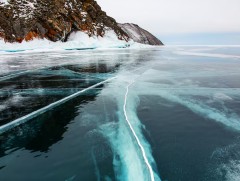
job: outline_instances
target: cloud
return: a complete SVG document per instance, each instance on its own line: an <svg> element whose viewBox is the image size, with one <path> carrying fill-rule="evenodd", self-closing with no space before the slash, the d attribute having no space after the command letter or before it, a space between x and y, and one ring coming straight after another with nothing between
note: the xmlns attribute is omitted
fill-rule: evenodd
<svg viewBox="0 0 240 181"><path fill-rule="evenodd" d="M133 22L143 27L156 34L178 33L221 32L240 32L240 13L239 9L240 5L240 0L171 0L150 0L146 1L132 0L116 0L112 1L108 0L96 0L101 6L103 10L107 12L111 16L115 18L119 22Z"/></svg>

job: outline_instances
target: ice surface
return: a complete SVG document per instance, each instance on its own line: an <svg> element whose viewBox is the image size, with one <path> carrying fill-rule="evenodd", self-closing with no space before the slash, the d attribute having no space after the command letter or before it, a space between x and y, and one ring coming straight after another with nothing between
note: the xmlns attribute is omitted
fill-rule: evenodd
<svg viewBox="0 0 240 181"><path fill-rule="evenodd" d="M25 53L5 53L0 60L1 67L0 92L1 109L5 110L10 103L17 104L22 101L22 97L27 96L48 95L49 97L59 95L64 97L57 102L53 102L52 105L58 105L58 112L52 116L65 112L66 116L70 114L70 118L64 128L56 143L52 143L48 146L50 161L45 158L37 157L45 166L41 170L45 173L54 172L49 178L53 179L61 173L67 173L66 179L79 179L78 174L98 180L136 180L140 181L155 180L172 180L194 178L196 174L203 174L202 170L198 173L195 168L199 165L190 165L202 155L204 159L198 163L208 175L207 179L214 175L219 180L239 180L239 141L234 144L224 137L218 138L219 144L213 144L210 137L203 140L192 147L186 147L198 138L188 138L190 130L193 126L203 125L197 122L204 122L204 126L196 130L199 137L206 138L202 134L210 132L219 133L216 137L226 133L232 140L236 139L235 134L239 136L240 128L240 115L239 108L240 104L239 59L234 56L215 56L216 52L208 56L211 47L186 48L182 47L165 47L157 49L139 50L135 49L109 50L63 51L42 53L37 52ZM157 134L170 131L164 129L164 119L157 119L165 112L161 112L163 107L167 107L168 115L177 121L177 125L169 123L177 131L168 133L173 135L169 139L155 136L159 139L152 140L152 134L143 123L152 124L157 130ZM90 94L91 87L96 83L103 84L106 80L108 84L98 87L98 93L88 100L84 98L81 104L71 103L71 101L76 101L82 97L79 93L87 88L86 94ZM2 169L3 176L8 174L13 168L17 169L17 161L12 160L10 164L7 159L0 165L8 165ZM25 160L25 154L28 159L35 158L31 150L27 153L18 149L19 159ZM178 168L178 163L182 161L181 155L188 155L190 167L184 167L184 162ZM32 112L35 118L30 122L24 124L33 126L37 124L38 112ZM62 158L59 164L50 167L52 158ZM142 102L152 98L151 106L142 107ZM181 153L179 149L184 142L188 153ZM160 147L166 152L159 152L154 143L161 141ZM42 119L46 119L46 126L52 115L42 114ZM68 162L72 171L66 171L66 167L60 166ZM39 111L52 113L48 106ZM51 134L42 132L44 141ZM200 149L204 151L200 155L195 155L195 151ZM74 169L82 166L87 166L83 171ZM28 129L19 127L22 135ZM184 125L184 119L188 120L192 125ZM68 153L63 158L61 149ZM187 138L182 142L176 136ZM199 180L203 180L206 175L200 175ZM63 115L56 122L66 119ZM64 104L65 99L70 101L68 105ZM173 145L174 150L169 149L169 144ZM153 109L157 115L151 115ZM184 53L180 55L178 51L191 53ZM22 119L25 123L29 118ZM148 114L153 117L143 117ZM141 109L141 116L137 111ZM171 115L174 111L178 115ZM184 131L179 129L183 125ZM167 162L160 162L164 158ZM194 53L203 53L198 56ZM5 146L10 144L4 141ZM170 157L163 158L165 154ZM31 61L34 56L36 61ZM54 124L55 130L58 124ZM208 162L207 167L204 161ZM28 167L29 170L35 167ZM176 173L183 173L177 176ZM58 153L62 157L57 157ZM164 117L168 120L172 119Z"/></svg>
<svg viewBox="0 0 240 181"><path fill-rule="evenodd" d="M138 117L135 113L141 96L159 96L171 102L182 105L191 111L207 119L218 122L222 125L233 130L240 131L240 119L239 112L235 109L227 107L228 104L235 99L239 100L240 96L239 91L239 85L233 84L229 81L227 86L220 82L215 89L215 87L208 87L202 78L215 76L223 77L225 78L231 74L233 74L237 71L237 67L228 66L239 63L234 56L225 56L221 58L231 58L224 64L225 68L215 65L222 64L224 60L217 63L214 61L208 63L208 69L206 69L204 61L200 62L195 62L194 66L189 67L189 62L185 60L176 63L175 60L165 60L148 62L142 65L143 72L137 71L132 74L128 72L121 72L121 77L114 83L117 90L109 92L107 92L109 96L113 92L115 97L125 97L122 95L117 95L121 92L118 87L123 87L129 85L130 82L136 79L136 81L130 90L132 92L128 98L129 106L128 110L131 123L139 136L141 137L141 141L147 150L147 156L150 161L151 159L151 150L148 146L145 139L141 135L141 124ZM131 173L138 173L143 172L145 176L147 172L146 168L140 168L143 165L142 160L136 161L134 156L136 153L140 154L136 147L133 149L130 144L128 138L131 134L125 130L126 125L109 124L102 128L104 133L107 132L108 137L117 155L120 155L120 160L116 159L114 163L117 168L121 167L119 175L124 176L119 179L128 178L127 180L136 179L141 180L142 174L138 179L137 174L131 175ZM237 170L238 168L235 162L235 171L229 171L227 177L233 180L238 178ZM124 104L122 98L118 99L119 108ZM112 130L119 129L119 133L114 135ZM129 166L133 161L134 158L134 163L133 168ZM121 117L122 113L118 116L124 121L124 117ZM155 173L155 178L158 179L158 178ZM231 85L235 85L234 89ZM154 165L154 161L150 163ZM145 180L150 178L145 177ZM130 173L126 172L132 170ZM198 71L195 70L196 67Z"/></svg>
<svg viewBox="0 0 240 181"><path fill-rule="evenodd" d="M190 52L182 51L182 52L180 51L175 52L180 55L189 55L196 56L209 57L224 58L233 58L240 59L240 56L238 55L232 55L222 54L210 53L206 53Z"/></svg>

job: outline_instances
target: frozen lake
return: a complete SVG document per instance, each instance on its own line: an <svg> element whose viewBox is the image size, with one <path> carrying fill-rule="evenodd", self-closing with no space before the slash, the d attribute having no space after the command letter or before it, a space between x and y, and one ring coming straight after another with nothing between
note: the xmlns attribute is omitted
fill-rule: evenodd
<svg viewBox="0 0 240 181"><path fill-rule="evenodd" d="M90 181L112 181L116 180L129 181L167 180L172 181L231 181L240 180L240 47L184 46L180 47L167 47L147 49L89 50L81 51L17 52L19 53L0 52L0 180L9 181L43 181L52 181L56 180L73 181L85 180Z"/></svg>

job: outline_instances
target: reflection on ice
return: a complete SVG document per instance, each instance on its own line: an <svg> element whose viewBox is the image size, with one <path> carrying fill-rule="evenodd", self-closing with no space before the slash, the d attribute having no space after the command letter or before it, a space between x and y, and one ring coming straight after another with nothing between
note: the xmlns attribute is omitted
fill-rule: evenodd
<svg viewBox="0 0 240 181"><path fill-rule="evenodd" d="M114 77L100 82L80 91L73 94L60 100L59 100L48 105L47 106L32 112L29 114L15 120L3 125L3 126L0 127L0 134L9 130L13 128L14 127L19 126L19 125L24 123L40 115L41 114L45 113L45 112L50 110L68 101L77 97L83 93L87 91L102 85L116 78Z"/></svg>
<svg viewBox="0 0 240 181"><path fill-rule="evenodd" d="M112 64L108 65L103 63L90 63L86 65L69 65L57 66L41 69L28 71L24 71L20 73L11 73L2 77L0 81L0 101L2 105L0 115L0 126L4 124L19 118L28 114L41 108L73 94L84 91L86 89L94 85L97 85L94 87L100 87L103 85L98 83L111 78L118 68L118 64Z"/></svg>

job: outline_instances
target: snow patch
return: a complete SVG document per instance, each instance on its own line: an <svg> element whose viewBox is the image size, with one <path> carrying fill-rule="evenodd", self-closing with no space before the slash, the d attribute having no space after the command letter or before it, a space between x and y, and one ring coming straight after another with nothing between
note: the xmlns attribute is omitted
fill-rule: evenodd
<svg viewBox="0 0 240 181"><path fill-rule="evenodd" d="M239 181L240 179L240 162L238 161L232 161L230 164L225 166L226 172L227 172L226 175L226 180L229 181Z"/></svg>
<svg viewBox="0 0 240 181"><path fill-rule="evenodd" d="M233 100L231 97L223 93L217 93L214 95L214 99L219 100L225 101L229 101Z"/></svg>
<svg viewBox="0 0 240 181"><path fill-rule="evenodd" d="M0 112L5 110L7 107L6 105L0 105Z"/></svg>
<svg viewBox="0 0 240 181"><path fill-rule="evenodd" d="M240 159L239 144L239 140L233 144L226 146L227 147L217 148L213 153L211 159L212 159L217 162L215 172L214 170L214 174L218 177L226 178L223 180L230 181L239 181L240 179L240 174L239 176L240 170L240 164L239 157Z"/></svg>
<svg viewBox="0 0 240 181"><path fill-rule="evenodd" d="M5 40L0 40L0 51L7 52L16 52L28 50L61 50L82 49L86 49L107 48L126 48L131 46L133 48L140 48L149 47L149 46L136 43L132 41L127 42L123 40L119 40L113 30L109 30L111 31L107 31L104 37L97 36L89 37L86 33L78 31L79 32L73 32L69 37L67 42L53 42L46 39L35 39L31 41L28 42L24 41L21 43L7 43L3 41Z"/></svg>
<svg viewBox="0 0 240 181"><path fill-rule="evenodd" d="M7 2L9 1L7 0L0 0L0 3L4 3L5 5L10 3Z"/></svg>

